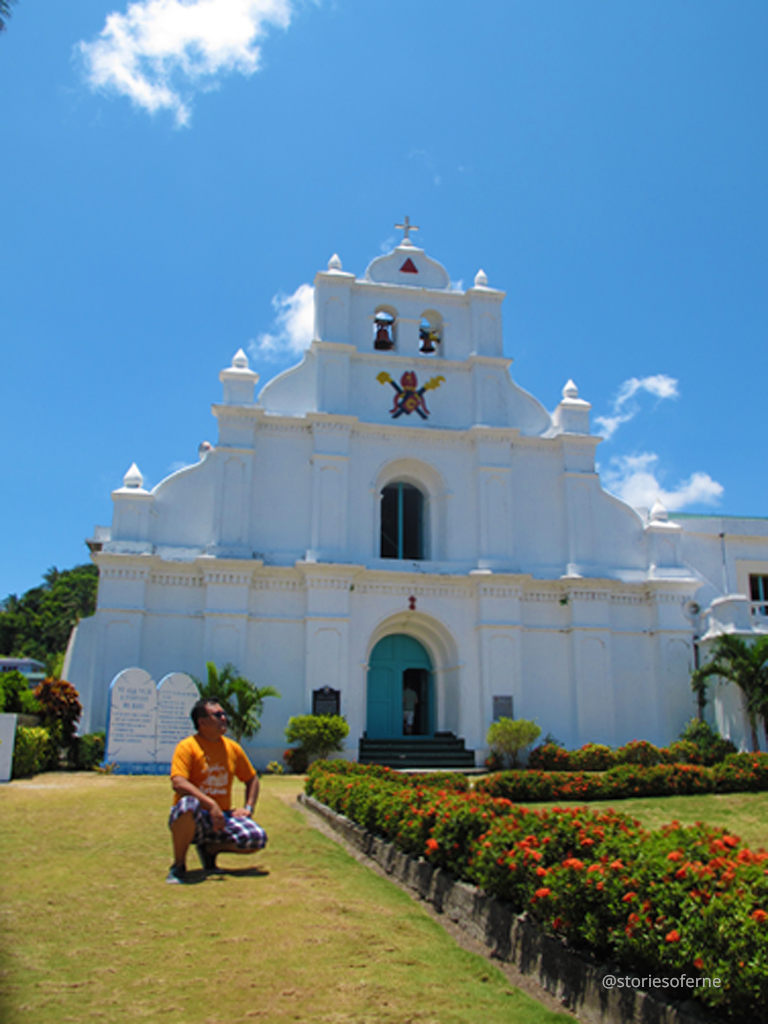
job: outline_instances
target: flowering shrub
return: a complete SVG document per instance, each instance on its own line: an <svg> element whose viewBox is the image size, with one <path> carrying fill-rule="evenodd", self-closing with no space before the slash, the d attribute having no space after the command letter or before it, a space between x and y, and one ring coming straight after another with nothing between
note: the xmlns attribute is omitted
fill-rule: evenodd
<svg viewBox="0 0 768 1024"><path fill-rule="evenodd" d="M678 740L666 748L660 748L660 753L663 763L672 764L705 764L705 758L697 746L693 742L685 740Z"/></svg>
<svg viewBox="0 0 768 1024"><path fill-rule="evenodd" d="M704 721L694 717L686 725L680 737L681 741L693 743L705 765L711 766L724 760L728 754L737 752L735 745L729 740L723 738Z"/></svg>
<svg viewBox="0 0 768 1024"><path fill-rule="evenodd" d="M634 740L617 749L616 754L616 764L639 764L647 767L658 764L663 760L659 748L644 740Z"/></svg>
<svg viewBox="0 0 768 1024"><path fill-rule="evenodd" d="M553 743L546 743L531 751L528 760L528 769L568 771L570 767L570 756L567 750Z"/></svg>
<svg viewBox="0 0 768 1024"><path fill-rule="evenodd" d="M680 739L666 748L659 748L644 740L634 740L615 750L603 744L588 743L578 750L570 751L554 743L545 743L533 750L528 757L528 769L551 771L604 771L623 764L631 764L649 767L659 764L688 764L712 766L725 760L729 754L736 753L736 748L731 741L723 739L705 723L694 719L688 724ZM501 766L486 764L490 771L499 770Z"/></svg>
<svg viewBox="0 0 768 1024"><path fill-rule="evenodd" d="M717 789L715 770L693 765L657 765L647 768L640 765L620 765L604 773L510 771L487 776L476 783L476 790L494 796L524 802L542 802L556 800L576 800L619 799L640 796L682 795L711 792ZM757 771L741 769L732 773L735 778L753 780L744 789L768 788L768 778L764 787L756 784Z"/></svg>
<svg viewBox="0 0 768 1024"><path fill-rule="evenodd" d="M583 807L534 810L482 791L472 793L383 769L328 762L311 766L306 791L414 856L421 856L531 915L545 930L628 970L672 977L717 977L722 986L686 990L704 1003L744 1020L760 1020L768 998L768 853L750 851L726 831L701 825L682 827L676 822L658 831L647 831L631 817L614 811L596 812ZM661 766L622 766L625 773L687 771L686 779L700 779L705 767ZM737 758L726 765L730 772L768 772L768 756L741 755L759 763L750 767ZM543 775L548 773L512 772L495 777Z"/></svg>
<svg viewBox="0 0 768 1024"><path fill-rule="evenodd" d="M569 756L569 769L576 771L604 771L613 767L618 763L616 754L610 747L600 744L588 743L576 751L571 752Z"/></svg>
<svg viewBox="0 0 768 1024"><path fill-rule="evenodd" d="M744 753L727 755L724 761L710 769L716 779L715 786L718 792L750 791L763 791L768 789L768 754L754 754Z"/></svg>

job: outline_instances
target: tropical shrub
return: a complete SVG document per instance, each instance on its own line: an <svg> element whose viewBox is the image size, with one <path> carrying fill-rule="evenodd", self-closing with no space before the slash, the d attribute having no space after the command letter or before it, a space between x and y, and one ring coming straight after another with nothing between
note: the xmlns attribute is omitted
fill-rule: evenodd
<svg viewBox="0 0 768 1024"><path fill-rule="evenodd" d="M105 734L102 730L74 738L70 748L70 755L73 766L78 770L88 770L95 769L103 761L105 753Z"/></svg>
<svg viewBox="0 0 768 1024"><path fill-rule="evenodd" d="M712 765L722 761L730 754L738 752L736 746L729 740L722 738L707 722L694 718L689 721L680 735L680 741L688 743L692 743L696 748L704 764Z"/></svg>
<svg viewBox="0 0 768 1024"><path fill-rule="evenodd" d="M34 696L40 706L44 724L61 745L69 747L73 740L78 722L82 714L82 708L76 688L67 681L49 677L42 681L34 690Z"/></svg>
<svg viewBox="0 0 768 1024"><path fill-rule="evenodd" d="M662 763L669 764L704 764L704 759L697 746L689 741L683 740L678 740L666 747L659 750L662 759Z"/></svg>
<svg viewBox="0 0 768 1024"><path fill-rule="evenodd" d="M513 719L501 716L497 721L492 723L487 732L487 742L493 753L509 761L513 767L517 765L521 753L536 741L541 734L541 729L536 723L523 719Z"/></svg>
<svg viewBox="0 0 768 1024"><path fill-rule="evenodd" d="M565 771L570 770L570 753L560 745L552 743L545 743L531 751L528 758L528 768L533 769Z"/></svg>
<svg viewBox="0 0 768 1024"><path fill-rule="evenodd" d="M577 750L569 753L569 769L576 771L605 771L617 764L617 755L610 747L600 744L588 743Z"/></svg>
<svg viewBox="0 0 768 1024"><path fill-rule="evenodd" d="M56 767L58 760L58 745L47 728L40 727L17 727L16 731L12 767L12 776L16 778L27 777Z"/></svg>
<svg viewBox="0 0 768 1024"><path fill-rule="evenodd" d="M282 757L289 771L295 774L304 774L307 770L309 763L309 758L306 752L302 747L286 749Z"/></svg>
<svg viewBox="0 0 768 1024"><path fill-rule="evenodd" d="M633 740L616 750L616 764L635 764L642 765L647 767L661 763L663 758L659 749L648 741L642 740Z"/></svg>
<svg viewBox="0 0 768 1024"><path fill-rule="evenodd" d="M298 743L309 759L325 759L331 752L343 751L343 741L349 733L349 726L344 717L339 715L306 715L290 717L285 731L286 739L291 743Z"/></svg>

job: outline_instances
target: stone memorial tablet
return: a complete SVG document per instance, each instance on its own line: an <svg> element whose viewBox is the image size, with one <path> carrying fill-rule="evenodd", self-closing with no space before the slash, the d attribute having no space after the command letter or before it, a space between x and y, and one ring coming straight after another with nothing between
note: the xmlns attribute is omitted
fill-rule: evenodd
<svg viewBox="0 0 768 1024"><path fill-rule="evenodd" d="M7 782L11 778L17 716L12 713L1 713L0 718L0 782Z"/></svg>
<svg viewBox="0 0 768 1024"><path fill-rule="evenodd" d="M328 687L324 687L313 691L313 709L312 713L315 715L340 715L340 691Z"/></svg>
<svg viewBox="0 0 768 1024"><path fill-rule="evenodd" d="M157 708L157 735L156 760L158 764L170 764L176 744L194 732L194 727L190 718L190 711L194 703L198 700L199 694L195 684L189 676L183 673L174 672L167 675L160 681L157 690L158 697Z"/></svg>
<svg viewBox="0 0 768 1024"><path fill-rule="evenodd" d="M154 682L146 671L135 667L121 672L115 677L110 686L106 753L105 758L108 763L127 764L154 764L156 759L157 701L157 690Z"/></svg>

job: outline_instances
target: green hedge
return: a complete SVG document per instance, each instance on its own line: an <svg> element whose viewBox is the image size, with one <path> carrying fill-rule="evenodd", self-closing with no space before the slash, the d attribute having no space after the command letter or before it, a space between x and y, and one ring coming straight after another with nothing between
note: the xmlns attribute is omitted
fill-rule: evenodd
<svg viewBox="0 0 768 1024"><path fill-rule="evenodd" d="M562 938L570 947L587 951L628 971L670 979L669 994L691 996L737 1020L762 1020L768 999L768 853L751 851L726 831L701 825L681 827L678 823L650 832L629 816L614 811L596 812L583 807L534 810L488 794L422 783L419 777L324 762L311 767L305 789L316 799L403 849L510 903L516 912L527 912L546 931ZM727 779L756 770L739 755L725 766ZM721 986L688 988L682 981L687 977L697 980L720 978ZM638 766L632 772L655 771Z"/></svg>
<svg viewBox="0 0 768 1024"><path fill-rule="evenodd" d="M768 754L731 754L721 763L710 768L694 765L621 765L601 774L594 772L553 772L525 770L496 773L479 780L476 785L477 791L518 802L541 802L559 800L587 801L636 797L683 795L698 793L768 790Z"/></svg>
<svg viewBox="0 0 768 1024"><path fill-rule="evenodd" d="M649 767L661 764L687 764L712 766L724 760L737 750L731 741L723 739L705 723L693 719L683 732L681 739L662 749L644 740L634 740L615 750L605 745L589 743L577 750L569 751L556 743L548 742L532 750L528 759L528 768L536 770L559 771L605 771L620 765L631 764Z"/></svg>

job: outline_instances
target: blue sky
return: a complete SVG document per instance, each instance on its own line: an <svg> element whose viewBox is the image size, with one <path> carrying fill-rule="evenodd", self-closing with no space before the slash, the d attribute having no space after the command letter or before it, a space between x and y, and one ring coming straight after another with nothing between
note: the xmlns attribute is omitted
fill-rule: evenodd
<svg viewBox="0 0 768 1024"><path fill-rule="evenodd" d="M655 489L671 507L689 511L768 516L768 483L763 446L768 314L768 7L763 0L643 0L186 0L19 0L0 43L0 256L0 343L5 443L0 597L35 586L48 566L68 567L88 558L83 539L111 519L110 492L135 460L150 486L195 457L199 441L216 438L209 405L220 398L219 370L244 346L264 381L293 362L305 338L311 280L335 251L356 274L400 236L393 226L407 213L421 229L415 239L466 287L482 266L492 286L505 289L505 346L516 381L553 409L568 378L574 378L606 439L597 452L605 482L640 505Z"/></svg>

